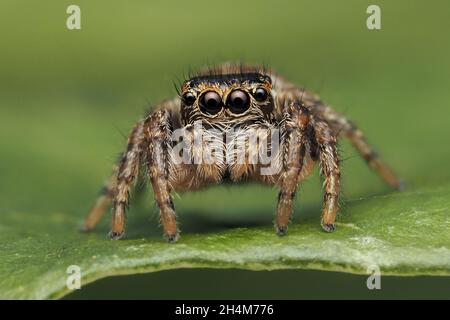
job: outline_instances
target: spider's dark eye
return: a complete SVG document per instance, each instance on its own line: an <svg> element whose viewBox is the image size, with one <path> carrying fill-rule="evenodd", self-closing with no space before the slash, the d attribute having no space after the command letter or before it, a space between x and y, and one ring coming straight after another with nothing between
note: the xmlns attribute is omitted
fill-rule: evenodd
<svg viewBox="0 0 450 320"><path fill-rule="evenodd" d="M194 94L193 94L189 92L185 94L184 93L183 99L183 103L184 101L185 105L189 106L193 105L196 99Z"/></svg>
<svg viewBox="0 0 450 320"><path fill-rule="evenodd" d="M235 90L230 93L228 98L227 101L227 106L229 106L231 110L231 112L236 113L242 113L246 111L249 107L250 103L250 100L246 92L245 92L241 90Z"/></svg>
<svg viewBox="0 0 450 320"><path fill-rule="evenodd" d="M217 92L213 91L206 91L202 96L200 100L200 108L202 112L211 114L215 114L219 112L222 108L222 101L221 97Z"/></svg>
<svg viewBox="0 0 450 320"><path fill-rule="evenodd" d="M268 94L266 90L262 88L257 88L254 94L255 99L260 102L262 102L266 100L268 96Z"/></svg>

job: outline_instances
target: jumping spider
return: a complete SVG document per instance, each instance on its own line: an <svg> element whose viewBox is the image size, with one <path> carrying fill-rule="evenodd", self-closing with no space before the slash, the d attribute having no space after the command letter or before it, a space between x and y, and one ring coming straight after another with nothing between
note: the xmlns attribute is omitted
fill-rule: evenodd
<svg viewBox="0 0 450 320"><path fill-rule="evenodd" d="M171 196L171 191L191 191L210 184L216 184L226 181L257 181L279 187L275 226L278 235L286 234L293 209L293 201L298 185L311 171L315 162L319 161L324 188L321 227L327 232L335 231L335 219L339 204L340 184L340 170L336 144L339 135L349 139L368 164L391 186L398 189L402 184L393 172L377 155L354 124L320 100L318 96L297 87L276 74L252 66L224 64L204 71L182 83L178 98L161 102L155 110L136 124L129 135L127 148L114 172L104 187L101 195L91 209L85 221L83 230L91 230L96 226L109 205L113 203L111 239L119 239L124 235L125 215L130 189L138 176L141 166L146 167L160 213L160 220L168 242L176 242L179 233L174 206ZM244 142L244 149L237 149L224 137L227 132L234 132L230 141L234 142L245 134L254 135L254 129L264 129L268 132L279 130L280 143L277 149L271 148L275 141L269 143L268 152L272 154L277 169L270 174L262 174L263 165L243 157L237 162L235 156L257 153L261 147L254 143ZM216 137L215 149L221 157L212 162L186 162L175 161L175 142L171 135L177 130L183 130L185 143L191 142L202 134ZM191 144L181 152L190 160L200 154L205 142ZM197 129L194 124L200 121L202 125Z"/></svg>

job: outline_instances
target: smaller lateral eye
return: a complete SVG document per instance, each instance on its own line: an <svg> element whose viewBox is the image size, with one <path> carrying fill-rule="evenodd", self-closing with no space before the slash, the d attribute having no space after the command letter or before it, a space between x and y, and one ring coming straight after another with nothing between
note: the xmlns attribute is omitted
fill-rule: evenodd
<svg viewBox="0 0 450 320"><path fill-rule="evenodd" d="M196 99L195 95L190 92L188 92L183 95L183 101L185 104L185 105L189 106L193 105Z"/></svg>
<svg viewBox="0 0 450 320"><path fill-rule="evenodd" d="M265 101L267 99L268 95L267 91L263 88L257 88L254 94L255 99L260 102Z"/></svg>

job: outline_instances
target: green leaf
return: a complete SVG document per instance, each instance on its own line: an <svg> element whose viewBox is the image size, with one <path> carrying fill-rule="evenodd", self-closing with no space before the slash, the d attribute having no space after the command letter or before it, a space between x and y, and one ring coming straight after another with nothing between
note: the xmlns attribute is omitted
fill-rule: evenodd
<svg viewBox="0 0 450 320"><path fill-rule="evenodd" d="M432 7L423 1L405 9L403 2L381 1L383 13L382 31L368 31L365 26L365 9L358 0L344 6L335 1L318 2L284 1L276 11L272 3L242 2L237 12L235 6L212 6L209 0L168 5L163 1L142 1L131 5L118 1L108 1L109 12L105 15L105 1L82 1L82 31L69 31L64 27L65 7L49 2L0 1L0 30L8 30L2 34L1 66L0 87L0 298L57 298L66 294L67 266L81 266L82 285L106 276L186 267L237 268L260 270L303 268L364 273L371 264L377 264L384 275L450 275L449 169L450 65L450 43L438 36L448 30L449 1ZM326 235L319 227L321 197L317 174L301 185L293 222L286 237L277 237L271 225L276 203L276 190L255 186L221 187L183 196L175 202L183 233L179 243L172 245L163 242L153 201L131 201L126 238L115 242L107 239L108 218L91 234L79 234L77 228L115 159L115 154L123 150L126 141L123 137L142 113L147 99L153 103L176 95L171 81L206 62L242 61L267 62L272 68L298 85L305 85L356 122L383 157L411 186L404 191L388 193L352 149L342 146L344 199L337 232Z"/></svg>
<svg viewBox="0 0 450 320"><path fill-rule="evenodd" d="M132 224L129 228L138 228L125 239L118 241L106 240L106 225L93 234L79 234L74 230L79 221L63 213L53 213L44 220L36 216L16 212L4 215L0 228L1 233L0 272L3 276L0 282L0 297L5 298L56 298L68 293L65 284L67 266L76 265L81 267L83 284L108 276L188 267L235 268L254 270L269 270L291 268L302 268L360 273L366 273L369 267L378 266L383 274L396 275L450 275L450 220L447 209L450 201L450 185L438 187L414 189L371 198L348 200L344 209L345 213L340 217L337 232L328 234L321 231L318 222L318 215L291 225L287 236L277 237L270 225L260 227L234 228L219 232L184 234L177 244L168 244L159 236L146 238L145 230L152 228L150 223L143 228Z"/></svg>

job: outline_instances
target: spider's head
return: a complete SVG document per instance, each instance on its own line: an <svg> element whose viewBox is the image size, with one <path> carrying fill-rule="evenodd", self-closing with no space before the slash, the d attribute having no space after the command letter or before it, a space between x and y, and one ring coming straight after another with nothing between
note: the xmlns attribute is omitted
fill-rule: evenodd
<svg viewBox="0 0 450 320"><path fill-rule="evenodd" d="M222 119L227 118L236 118L251 114L269 113L273 111L273 100L271 92L272 84L270 76L263 73L255 72L242 72L238 73L212 73L191 78L183 83L180 91L182 108L187 114L194 114L201 117L216 118Z"/></svg>

